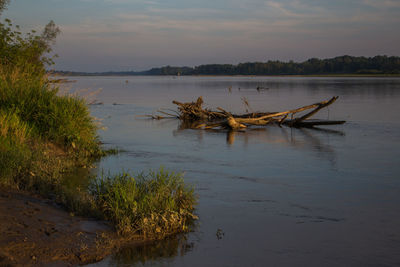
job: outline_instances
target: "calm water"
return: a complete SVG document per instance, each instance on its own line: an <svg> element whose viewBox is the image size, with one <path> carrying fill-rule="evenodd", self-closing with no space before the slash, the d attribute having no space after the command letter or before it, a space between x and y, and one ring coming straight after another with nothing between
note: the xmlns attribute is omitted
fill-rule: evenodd
<svg viewBox="0 0 400 267"><path fill-rule="evenodd" d="M126 152L105 159L99 163L99 170L118 172L122 170L138 172L163 166L171 170L185 172L186 181L194 185L199 199L197 213L200 219L194 232L138 248L129 247L93 266L400 266L400 79L344 78L199 77L71 77L78 82L69 85L73 90L86 88L93 91L102 88L101 92L91 97L105 104L91 107L93 115L103 119L102 123L109 129L100 132L101 138L108 146L123 148ZM137 116L154 113L158 108L175 108L171 100L191 101L202 95L208 107L220 107L238 113L246 112L241 98L246 97L253 111L280 111L328 99L336 94L340 97L337 102L316 116L322 119L348 120L345 125L327 127L323 130L279 128L275 126L229 135L225 132L200 131L181 128L177 120L148 120ZM257 86L269 89L257 91Z"/></svg>

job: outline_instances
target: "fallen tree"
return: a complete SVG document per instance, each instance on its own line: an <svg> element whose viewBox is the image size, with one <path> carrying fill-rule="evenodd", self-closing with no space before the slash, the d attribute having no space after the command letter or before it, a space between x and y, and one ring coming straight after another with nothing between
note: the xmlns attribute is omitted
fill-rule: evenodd
<svg viewBox="0 0 400 267"><path fill-rule="evenodd" d="M199 97L196 102L181 103L177 101L173 101L174 104L178 106L178 111L173 111L175 114L160 110L158 115L149 115L153 119L176 118L180 119L188 128L197 129L221 129L238 130L247 128L253 126L264 126L270 124L286 125L286 126L299 128L302 127L311 127L323 125L332 125L345 123L345 121L319 120L311 120L310 118L322 109L334 103L339 97L335 96L328 100L290 110L279 112L257 112L242 114L240 115L231 113L219 107L215 110L206 109L202 107L203 103L202 97ZM294 117L296 113L307 111L310 112L298 117Z"/></svg>

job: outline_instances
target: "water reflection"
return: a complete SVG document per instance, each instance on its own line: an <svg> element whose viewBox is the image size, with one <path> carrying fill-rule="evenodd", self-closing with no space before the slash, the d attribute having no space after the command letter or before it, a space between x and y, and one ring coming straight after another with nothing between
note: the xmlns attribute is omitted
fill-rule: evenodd
<svg viewBox="0 0 400 267"><path fill-rule="evenodd" d="M233 144L235 141L235 137L236 131L231 130L227 132L227 136L226 140L228 145L233 145Z"/></svg>
<svg viewBox="0 0 400 267"><path fill-rule="evenodd" d="M345 136L344 132L337 130L323 128L317 127L305 128L293 129L289 129L290 133L289 135L287 128L280 127L282 135L285 139L285 143L289 143L292 145L296 146L295 144L297 143L295 137L293 136L293 132L296 131L300 133L304 136L310 141L305 147L309 147L309 144L315 144L311 147L317 148L317 150L321 150L323 146L320 139L315 134L314 136L313 131L317 131L325 133L334 135ZM271 132L264 128L256 128L243 131L235 131L231 130L227 131L227 136L226 140L228 145L233 145L235 141L235 136L240 135L244 137L244 144L248 143L249 138L258 138L266 143L270 143L277 142L282 143L281 139L273 141L275 136L275 133L272 134ZM261 132L266 134L263 136L258 134ZM251 134L255 132L256 134Z"/></svg>
<svg viewBox="0 0 400 267"><path fill-rule="evenodd" d="M226 135L226 144L229 146L234 146L236 141L246 147L251 143L278 144L288 146L298 150L314 152L319 158L323 158L329 161L334 165L336 156L333 147L326 141L329 141L329 136L344 137L345 133L339 130L318 127L304 128L296 128L280 127L275 125L259 128L251 128L244 130L235 131L231 130L226 130L204 129L194 130L191 128L199 122L181 122L177 129L173 131L173 136L178 137L181 135L190 136L194 136L199 143L203 143L204 135L211 134L217 134Z"/></svg>
<svg viewBox="0 0 400 267"><path fill-rule="evenodd" d="M77 167L63 174L63 177L62 184L68 188L77 188L84 189L88 188L92 180L95 179L96 175L96 170L90 168L84 167ZM97 162L94 163L97 164Z"/></svg>
<svg viewBox="0 0 400 267"><path fill-rule="evenodd" d="M151 265L156 262L159 263L166 263L171 259L184 256L187 253L193 250L195 245L194 242L189 242L185 234L181 234L169 237L163 240L155 242L150 242L144 245L138 246L137 245L127 246L118 251L117 253L107 260L108 262L107 266L141 266L149 264Z"/></svg>
<svg viewBox="0 0 400 267"><path fill-rule="evenodd" d="M400 87L398 79L394 78L350 78L314 78L309 79L299 78L284 79L274 78L270 78L269 80L259 81L241 81L237 82L232 86L245 90L253 90L263 94L263 91L284 89L297 90L301 87L307 88L311 92L315 94L322 92L320 91L331 92L334 94L347 95L373 95L376 97L386 97L389 95L398 95Z"/></svg>

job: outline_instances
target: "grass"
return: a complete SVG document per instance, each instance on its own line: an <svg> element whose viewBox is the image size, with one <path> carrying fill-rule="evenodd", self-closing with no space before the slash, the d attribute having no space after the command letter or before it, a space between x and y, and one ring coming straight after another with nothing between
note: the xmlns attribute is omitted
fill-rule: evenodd
<svg viewBox="0 0 400 267"><path fill-rule="evenodd" d="M0 72L0 106L2 109L15 114L25 123L29 126L32 133L41 138L46 139L65 148L79 148L79 151L86 153L87 156L101 152L96 134L96 127L84 100L78 98L73 96L57 96L58 88L50 85L46 75L40 79L23 71L17 69L10 72Z"/></svg>
<svg viewBox="0 0 400 267"><path fill-rule="evenodd" d="M15 184L15 187L29 189L33 181L24 178L28 174L35 178L39 174L44 175L47 171L47 176L60 172L73 165L72 161L83 164L88 164L95 157L102 153L96 133L96 126L89 114L89 111L84 101L74 97L57 95L58 89L50 85L46 75L38 76L26 70L15 68L11 69L0 67L0 176L2 183ZM54 162L54 158L58 158L61 162Z"/></svg>
<svg viewBox="0 0 400 267"><path fill-rule="evenodd" d="M155 239L159 239L174 233L187 231L189 226L196 217L193 212L196 201L192 188L187 187L184 183L182 174L166 171L161 168L158 172L151 171L147 174L142 173L138 175L134 176L128 173L122 173L111 177L109 176L96 180L92 187L91 193L95 198L106 219L113 221L116 226L119 233L124 235L128 233L136 233L146 238Z"/></svg>
<svg viewBox="0 0 400 267"><path fill-rule="evenodd" d="M187 231L196 217L193 212L196 201L192 189L185 185L181 174L161 170L157 172L152 171L147 174L132 175L127 173L99 178L92 177L90 189L71 186L63 180L68 172L74 170L77 166L90 167L96 159L102 156L118 153L115 149L103 150L100 145L96 125L84 100L74 96L58 94L58 88L50 83L46 75L40 76L18 68L7 70L0 68L0 184L38 194L51 199L62 205L69 211L75 214L105 219L113 223L119 234L126 236L139 236L146 239L159 239L177 232Z"/></svg>

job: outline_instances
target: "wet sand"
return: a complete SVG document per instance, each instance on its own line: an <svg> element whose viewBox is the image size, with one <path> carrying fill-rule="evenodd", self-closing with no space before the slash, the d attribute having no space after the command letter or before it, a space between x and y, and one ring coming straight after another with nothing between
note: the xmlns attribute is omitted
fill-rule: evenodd
<svg viewBox="0 0 400 267"><path fill-rule="evenodd" d="M114 252L121 244L112 228L104 222L89 219L75 216L59 208L51 201L26 193L0 188L0 266L70 266L95 262L100 260Z"/></svg>

